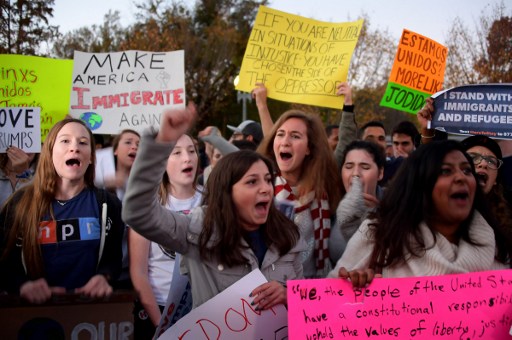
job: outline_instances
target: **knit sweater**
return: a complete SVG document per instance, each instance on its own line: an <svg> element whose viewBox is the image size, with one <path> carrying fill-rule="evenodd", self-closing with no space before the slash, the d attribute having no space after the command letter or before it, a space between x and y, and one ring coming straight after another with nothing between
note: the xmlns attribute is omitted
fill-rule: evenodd
<svg viewBox="0 0 512 340"><path fill-rule="evenodd" d="M392 267L383 268L382 275L389 278L398 277L431 276L460 273L475 272L489 270L508 269L507 265L496 260L496 247L494 231L479 213L475 212L469 228L469 235L471 239L476 241L480 245L474 245L460 239L458 246L450 242L440 233L436 233L436 242L432 233L425 222L421 222L420 228L426 247L424 255L420 257L410 256L406 262ZM328 277L338 277L338 272L341 267L351 270L368 268L371 254L374 246L373 232L369 225L372 221L366 219L350 240L344 253L333 270L329 273Z"/></svg>

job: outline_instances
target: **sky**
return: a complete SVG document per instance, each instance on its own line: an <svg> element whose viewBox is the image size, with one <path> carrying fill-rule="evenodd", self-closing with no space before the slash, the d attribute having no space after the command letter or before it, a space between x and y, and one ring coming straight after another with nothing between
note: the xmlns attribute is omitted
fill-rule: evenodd
<svg viewBox="0 0 512 340"><path fill-rule="evenodd" d="M341 22L357 20L363 12L368 14L372 30L376 29L387 30L393 38L399 39L404 28L426 36L440 43L444 43L455 18L459 16L469 29L474 29L475 25L482 13L491 14L493 6L500 4L501 0L396 0L271 0L268 6L274 9L322 21ZM60 26L60 31L64 33L85 26L102 23L104 15L111 9L121 11L121 25L126 26L134 22L137 9L135 4L145 0L55 0L54 11L54 17L50 20L51 24ZM504 1L508 14L512 12L511 1ZM184 0L185 4L195 4L194 0Z"/></svg>

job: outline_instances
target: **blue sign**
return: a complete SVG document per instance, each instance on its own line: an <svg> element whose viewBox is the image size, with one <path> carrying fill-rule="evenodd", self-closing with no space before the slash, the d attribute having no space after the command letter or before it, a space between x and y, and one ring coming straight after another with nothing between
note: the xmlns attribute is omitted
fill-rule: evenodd
<svg viewBox="0 0 512 340"><path fill-rule="evenodd" d="M483 135L494 138L501 139L512 139L512 84L480 84L478 85L468 85L454 88L438 93L433 96L435 109L432 122L432 128L454 134L473 135Z"/></svg>

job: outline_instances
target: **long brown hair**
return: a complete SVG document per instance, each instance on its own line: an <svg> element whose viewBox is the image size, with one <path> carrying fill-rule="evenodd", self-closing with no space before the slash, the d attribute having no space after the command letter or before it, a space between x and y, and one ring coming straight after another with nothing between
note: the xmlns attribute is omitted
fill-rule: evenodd
<svg viewBox="0 0 512 340"><path fill-rule="evenodd" d="M70 123L77 123L83 126L87 131L89 135L91 152L91 162L84 175L84 181L86 186L90 188L94 187L95 163L95 148L93 135L84 122L78 119L68 118L56 123L49 132L45 141L42 146L40 157L32 183L24 187L19 194L21 198L14 207L10 204L11 198L4 206L4 214L9 215L12 208L13 215L13 223L10 232L8 243L5 251L3 255L6 256L21 239L22 250L29 278L34 279L41 278L44 274L44 269L40 247L38 241L38 229L41 219L48 214L54 219L51 204L56 194L58 182L58 176L53 163L53 150L57 136L61 129L66 125Z"/></svg>
<svg viewBox="0 0 512 340"><path fill-rule="evenodd" d="M240 224L240 219L232 197L233 186L242 178L252 165L260 160L266 164L272 177L272 184L274 179L272 162L262 155L250 150L242 150L223 156L208 178L204 201L207 206L202 230L199 238L200 246L200 255L203 260L213 258L230 267L249 262L243 255L243 249L242 242L244 231ZM261 226L266 244L276 248L282 256L286 254L298 241L300 236L298 227L279 211L275 206L271 204L266 223Z"/></svg>
<svg viewBox="0 0 512 340"><path fill-rule="evenodd" d="M391 181L376 212L369 216L375 221L370 224L375 244L370 260L370 267L378 271L385 267L392 267L406 262L409 256L414 257L419 257L423 256L427 248L433 246L426 243L419 226L422 221L426 222L436 242L435 232L430 226L429 222L436 219L432 191L440 175L444 157L452 151L460 151L466 158L472 169L472 174L476 178L473 161L465 152L460 143L452 140L432 142L421 146L407 158ZM494 230L496 241L497 259L505 264L511 253L511 243L503 237L502 231L498 229L493 220L489 218L488 208L481 188L477 184L472 210L467 219L461 223L457 232L459 238L471 244L478 245L479 240L470 238L469 228L475 210L478 210Z"/></svg>
<svg viewBox="0 0 512 340"><path fill-rule="evenodd" d="M271 159L277 164L273 146L274 140L278 130L288 119L295 118L302 120L306 124L307 128L308 146L311 153L305 157L301 167L301 174L299 180L299 195L303 196L314 190L316 198L321 198L327 195L328 200L331 213L335 213L338 204L341 199L340 189L342 186L341 177L332 151L329 146L327 137L323 124L318 116L310 114L297 110L290 110L283 113L274 125L269 135L264 138L257 151Z"/></svg>

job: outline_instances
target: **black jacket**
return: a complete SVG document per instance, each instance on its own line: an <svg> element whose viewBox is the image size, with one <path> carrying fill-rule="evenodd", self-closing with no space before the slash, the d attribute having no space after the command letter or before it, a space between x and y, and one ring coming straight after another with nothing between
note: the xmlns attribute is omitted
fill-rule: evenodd
<svg viewBox="0 0 512 340"><path fill-rule="evenodd" d="M99 261L97 267L97 274L105 275L111 285L116 280L121 272L122 260L122 237L124 229L124 224L121 218L121 202L115 195L102 189L94 188L100 214L101 236L101 240ZM22 259L22 250L21 246L14 247L8 254L4 254L7 244L11 228L14 218L13 214L15 206L21 198L24 189L20 189L14 195L11 201L4 206L0 214L0 291L5 291L11 294L19 294L19 289L29 278L26 272ZM103 219L103 212L106 208L106 215Z"/></svg>

